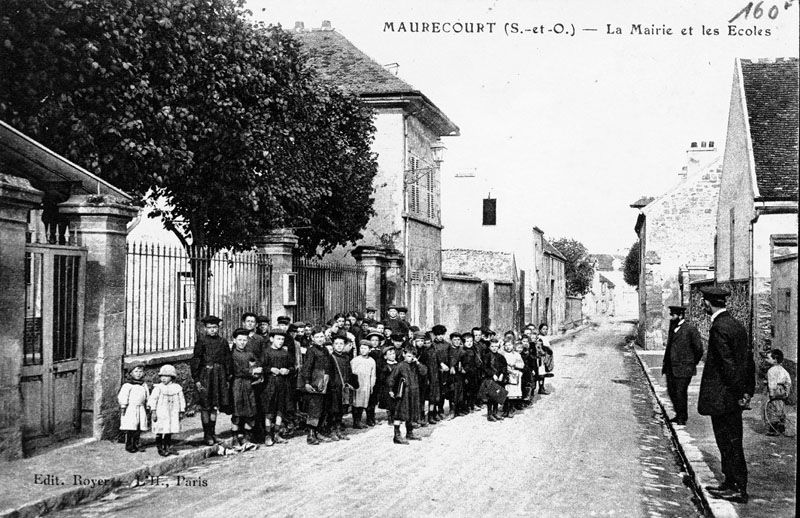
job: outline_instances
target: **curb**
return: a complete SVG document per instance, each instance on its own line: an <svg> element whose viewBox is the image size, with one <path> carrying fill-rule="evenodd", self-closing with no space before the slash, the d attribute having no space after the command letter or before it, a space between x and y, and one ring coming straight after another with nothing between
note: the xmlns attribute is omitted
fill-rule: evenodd
<svg viewBox="0 0 800 518"><path fill-rule="evenodd" d="M635 344L631 344L632 349L642 370L647 378L651 390L657 401L672 436L672 440L692 481L695 492L700 498L705 514L714 518L740 518L732 504L725 500L715 498L707 492L706 487L715 483L716 478L710 468L704 460L702 453L693 443L693 438L681 427L677 427L668 420L668 412L673 410L672 404L669 400L665 388L653 380L648 368L640 356Z"/></svg>
<svg viewBox="0 0 800 518"><path fill-rule="evenodd" d="M108 477L104 480L108 482L94 487L78 487L65 490L57 494L24 504L14 509L0 510L0 518L25 518L39 516L63 508L87 503L96 500L120 487L129 485L137 479L144 479L150 476L158 476L183 469L196 464L213 455L220 445L197 447L182 453L178 456L170 457L151 465ZM229 448L232 444L232 438L220 441L222 445ZM184 441L189 441L202 436L189 436Z"/></svg>

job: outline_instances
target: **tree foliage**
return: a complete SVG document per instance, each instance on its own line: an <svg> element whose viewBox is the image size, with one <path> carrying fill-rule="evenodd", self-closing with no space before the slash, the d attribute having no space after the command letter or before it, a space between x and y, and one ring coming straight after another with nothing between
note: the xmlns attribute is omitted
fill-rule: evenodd
<svg viewBox="0 0 800 518"><path fill-rule="evenodd" d="M298 43L282 28L253 22L239 0L4 0L4 15L0 20L0 118L103 178L153 204L160 199L156 212L184 243L247 249L255 238L277 227L294 227L306 252L311 254L358 240L372 213L372 181L378 167L370 146L374 130L370 111L357 99L321 82L306 66Z"/></svg>
<svg viewBox="0 0 800 518"><path fill-rule="evenodd" d="M635 287L639 287L640 265L641 260L640 255L640 242L637 240L630 248L624 263L623 274L625 282L630 285Z"/></svg>
<svg viewBox="0 0 800 518"><path fill-rule="evenodd" d="M568 238L560 238L550 243L566 258L565 274L567 287L566 287L568 295L573 296L581 296L588 292L591 288L594 274L594 266L589 256L588 251L584 245L578 241Z"/></svg>

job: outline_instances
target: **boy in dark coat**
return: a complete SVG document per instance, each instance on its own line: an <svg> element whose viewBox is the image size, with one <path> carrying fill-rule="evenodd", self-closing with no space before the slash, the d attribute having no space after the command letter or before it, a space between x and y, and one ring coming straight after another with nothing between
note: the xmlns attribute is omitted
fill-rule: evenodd
<svg viewBox="0 0 800 518"><path fill-rule="evenodd" d="M265 446L271 446L277 443L284 443L288 442L279 434L283 418L287 410L289 398L289 393L293 388L291 376L295 369L295 363L293 355L284 346L285 334L279 330L272 330L269 334L270 347L264 350L262 361L262 366L266 381L262 397L266 420L266 431Z"/></svg>
<svg viewBox="0 0 800 518"><path fill-rule="evenodd" d="M331 432L331 438L334 440L350 440L344 433L342 420L344 414L348 412L352 401L343 401L343 388L345 384L349 384L352 372L350 363L351 359L351 355L345 351L346 338L336 335L333 339L333 351L331 355L332 363L332 372L329 385L330 403L329 421L328 421Z"/></svg>
<svg viewBox="0 0 800 518"><path fill-rule="evenodd" d="M191 362L191 372L198 392L201 411L201 419L204 435L203 441L207 445L212 445L218 442L214 431L219 410L225 413L230 413L230 404L228 380L232 375L232 356L228 341L218 335L221 319L213 315L208 315L200 321L204 324L205 332L203 336L198 337Z"/></svg>
<svg viewBox="0 0 800 518"><path fill-rule="evenodd" d="M425 412L425 405L423 404L421 408L421 416L422 422L426 422L430 424L435 424L439 422L436 414L436 410L441 394L441 390L439 379L440 366L437 357L436 351L433 346L431 339L426 336L422 341L418 359L419 363L426 367L427 373L420 385L421 386L420 395L422 401L427 401L427 416ZM415 338L415 343L420 341Z"/></svg>
<svg viewBox="0 0 800 518"><path fill-rule="evenodd" d="M413 433L413 421L420 413L419 378L426 375L426 367L417 361L416 352L414 346L408 346L404 351L404 361L397 364L396 368L392 371L387 380L387 384L389 388L389 395L395 402L393 416L394 433L393 442L397 444L408 444L408 440L420 440ZM406 431L406 438L402 437L399 426L405 421Z"/></svg>
<svg viewBox="0 0 800 518"><path fill-rule="evenodd" d="M493 381L502 387L505 383L507 368L507 363L505 359L499 352L499 342L494 340L489 343L489 350L483 360L484 372L484 379ZM490 400L487 403L487 421L499 421L504 418L498 414L498 403Z"/></svg>
<svg viewBox="0 0 800 518"><path fill-rule="evenodd" d="M233 375L232 388L232 429L238 444L238 449L246 451L256 447L251 440L258 406L254 393L252 383L261 376L262 372L258 358L246 348L249 330L240 328L233 332L234 342L234 348L232 352Z"/></svg>
<svg viewBox="0 0 800 518"><path fill-rule="evenodd" d="M474 336L470 333L464 333L462 337L464 344L462 348L461 363L461 369L464 382L465 406L465 410L469 412L475 409L477 405L477 396L482 378L482 361L480 356L474 345Z"/></svg>
<svg viewBox="0 0 800 518"><path fill-rule="evenodd" d="M312 341L306 352L306 354L299 378L298 384L302 383L305 393L307 437L308 444L315 445L321 442L330 442L331 439L317 431L318 427L326 420L330 405L330 393L329 388L330 380L333 376L333 368L332 359L325 346L325 331L317 325L312 331Z"/></svg>
<svg viewBox="0 0 800 518"><path fill-rule="evenodd" d="M448 363L448 351L450 344L444 339L447 332L446 326L439 324L433 326L431 331L433 336L433 348L435 352L438 365L439 395L435 405L436 420L444 420L444 402L448 395L450 388L450 367Z"/></svg>
<svg viewBox="0 0 800 518"><path fill-rule="evenodd" d="M463 375L461 367L461 359L463 354L461 334L457 333L450 333L450 345L447 350L446 362L449 367L447 391L447 396L449 403L449 409L450 419L464 414L463 401L464 403L464 384Z"/></svg>
<svg viewBox="0 0 800 518"><path fill-rule="evenodd" d="M379 404L382 387L381 372L384 361L384 355L380 346L382 339L381 335L373 332L366 335L366 339L370 342L370 349L369 356L375 361L376 369L376 384L370 396L369 403L366 410L366 424L369 426L376 426L375 409Z"/></svg>

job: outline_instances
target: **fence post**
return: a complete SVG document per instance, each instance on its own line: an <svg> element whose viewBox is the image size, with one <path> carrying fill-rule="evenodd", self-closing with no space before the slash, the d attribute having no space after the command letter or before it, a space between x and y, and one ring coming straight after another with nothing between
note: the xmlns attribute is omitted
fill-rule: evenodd
<svg viewBox="0 0 800 518"><path fill-rule="evenodd" d="M122 376L122 361L124 353L125 335L126 280L125 275L127 224L138 212L136 208L125 204L110 196L74 195L60 205L60 211L70 221L69 226L79 245L87 248L84 350L83 378L82 387L83 408L90 407L93 414L93 433L96 438L110 438L115 436L118 428L119 408L117 393Z"/></svg>
<svg viewBox="0 0 800 518"><path fill-rule="evenodd" d="M0 258L0 304L3 316L3 326L0 333L0 406L3 410L0 414L0 459L11 460L22 456L22 441L21 424L22 406L20 387L20 374L23 363L23 340L25 324L26 259L25 250L28 211L38 208L42 198L42 192L32 187L28 180L0 173Z"/></svg>
<svg viewBox="0 0 800 518"><path fill-rule="evenodd" d="M272 263L270 285L270 313L273 323L278 316L289 315L294 316L294 306L284 306L284 290L285 274L292 272L292 262L294 250L298 242L298 237L289 229L276 229L256 241L255 245L258 251L269 255Z"/></svg>

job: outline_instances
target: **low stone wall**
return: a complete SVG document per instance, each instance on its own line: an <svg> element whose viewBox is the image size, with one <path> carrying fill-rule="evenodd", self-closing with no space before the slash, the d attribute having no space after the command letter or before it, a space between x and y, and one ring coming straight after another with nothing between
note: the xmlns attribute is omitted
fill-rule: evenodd
<svg viewBox="0 0 800 518"><path fill-rule="evenodd" d="M124 360L124 370L126 373L132 364L141 363L145 364L145 374L144 379L149 384L151 389L153 385L159 383L158 372L162 365L169 364L174 366L178 374L177 382L180 383L183 388L187 406L190 411L197 403L198 399L198 393L191 375L190 361L193 355L193 349L174 351L135 356L127 356Z"/></svg>

